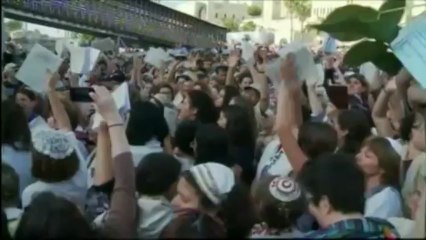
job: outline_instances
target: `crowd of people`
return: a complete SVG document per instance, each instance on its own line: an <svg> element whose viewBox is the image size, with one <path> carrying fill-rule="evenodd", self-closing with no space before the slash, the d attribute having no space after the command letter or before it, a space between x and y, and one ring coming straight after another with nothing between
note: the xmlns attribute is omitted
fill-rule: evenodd
<svg viewBox="0 0 426 240"><path fill-rule="evenodd" d="M426 167L426 92L404 67L396 77L377 70L374 79L367 79L358 69L348 68L341 61L344 52L333 53L313 52L322 73L314 84L298 77L294 54L290 54L281 62L280 75L276 80L266 75L266 65L277 56L266 46L257 46L252 61L244 61L238 48L231 50L189 49L186 57L180 56L158 68L146 63L140 54L105 54L90 73L84 76L69 71L69 54L64 54L62 65L46 78L46 92L40 95L18 80L15 75L20 63L11 60L3 66L1 115L2 167L2 239L75 238L368 238L425 237ZM112 91L127 83L131 110L123 111L112 98ZM92 102L72 102L69 93L71 88L92 87L90 94ZM329 89L336 86L346 89L338 105ZM92 127L98 113L103 119L97 128ZM373 82L380 87L374 89L368 86Z"/></svg>

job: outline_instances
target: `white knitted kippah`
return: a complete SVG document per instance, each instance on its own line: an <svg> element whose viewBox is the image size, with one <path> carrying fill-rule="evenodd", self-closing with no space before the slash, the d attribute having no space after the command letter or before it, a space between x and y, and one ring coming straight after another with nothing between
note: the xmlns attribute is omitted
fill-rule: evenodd
<svg viewBox="0 0 426 240"><path fill-rule="evenodd" d="M190 171L196 182L201 190L214 204L218 205L226 198L227 194L231 191L235 184L235 179L234 172L229 168L221 164L215 163L204 163L206 164L201 164L191 167L189 171Z"/></svg>
<svg viewBox="0 0 426 240"><path fill-rule="evenodd" d="M34 149L39 152L50 157L50 158L58 160L63 159L69 156L73 153L74 149L74 144L66 133L61 131L56 130L49 128L40 128L35 130L32 136L32 140Z"/></svg>

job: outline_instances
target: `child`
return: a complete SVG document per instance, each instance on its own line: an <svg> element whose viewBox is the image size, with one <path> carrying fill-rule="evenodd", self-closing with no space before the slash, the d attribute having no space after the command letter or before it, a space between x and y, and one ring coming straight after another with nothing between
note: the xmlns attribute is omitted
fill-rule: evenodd
<svg viewBox="0 0 426 240"><path fill-rule="evenodd" d="M302 235L295 227L296 221L302 214L305 208L305 201L301 190L299 186L295 181L288 177L266 176L261 179L255 184L254 189L253 196L261 223L254 226L251 234L251 238L289 238L302 237Z"/></svg>

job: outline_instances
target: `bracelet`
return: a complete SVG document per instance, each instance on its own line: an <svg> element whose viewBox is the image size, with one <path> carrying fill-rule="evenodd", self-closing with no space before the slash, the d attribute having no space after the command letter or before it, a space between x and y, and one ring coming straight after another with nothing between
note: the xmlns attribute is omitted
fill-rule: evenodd
<svg viewBox="0 0 426 240"><path fill-rule="evenodd" d="M124 126L124 124L122 123L117 123L109 125L108 124L108 128L111 128L119 126Z"/></svg>

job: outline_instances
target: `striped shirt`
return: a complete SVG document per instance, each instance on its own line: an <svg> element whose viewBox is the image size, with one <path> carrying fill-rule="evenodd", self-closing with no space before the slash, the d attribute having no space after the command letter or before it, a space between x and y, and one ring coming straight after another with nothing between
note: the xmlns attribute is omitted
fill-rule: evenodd
<svg viewBox="0 0 426 240"><path fill-rule="evenodd" d="M366 238L375 238L396 239L400 237L396 230L390 223L385 220L375 218L365 217L367 218L351 219L343 220L335 223L327 227L327 228L312 232L305 235L305 238Z"/></svg>

